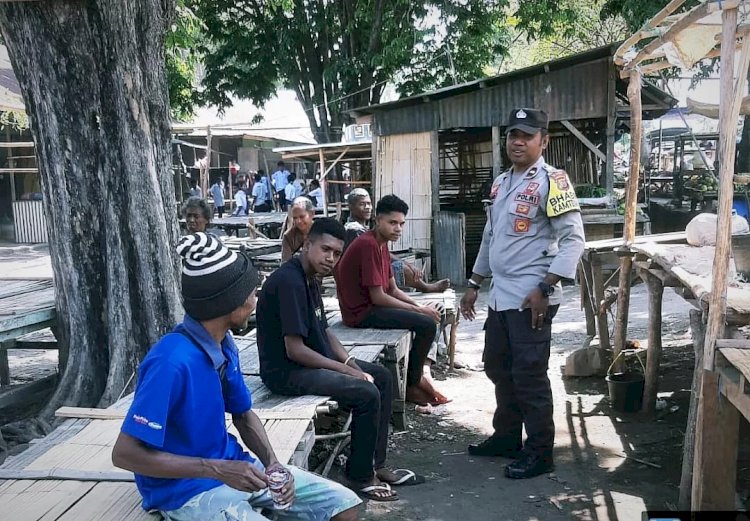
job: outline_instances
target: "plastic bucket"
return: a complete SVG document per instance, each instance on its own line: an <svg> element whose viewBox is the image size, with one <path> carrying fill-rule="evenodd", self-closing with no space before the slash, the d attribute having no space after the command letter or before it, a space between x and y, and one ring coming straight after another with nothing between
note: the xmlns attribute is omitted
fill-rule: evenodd
<svg viewBox="0 0 750 521"><path fill-rule="evenodd" d="M636 412L641 409L645 382L643 374L630 372L632 373L613 373L606 376L611 405L614 410L622 412Z"/></svg>

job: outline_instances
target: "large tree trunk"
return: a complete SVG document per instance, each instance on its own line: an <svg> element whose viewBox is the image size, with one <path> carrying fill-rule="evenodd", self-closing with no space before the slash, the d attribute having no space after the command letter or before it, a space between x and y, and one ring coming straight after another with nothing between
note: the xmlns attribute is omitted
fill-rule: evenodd
<svg viewBox="0 0 750 521"><path fill-rule="evenodd" d="M173 252L178 232L171 171L169 109L164 60L164 31L173 10L172 0L60 0L0 4L0 28L24 96L36 147L47 216L50 249L55 280L60 341L69 347L69 357L56 393L45 411L46 416L61 404L105 407L118 397L149 347L174 324L179 307L178 268Z"/></svg>

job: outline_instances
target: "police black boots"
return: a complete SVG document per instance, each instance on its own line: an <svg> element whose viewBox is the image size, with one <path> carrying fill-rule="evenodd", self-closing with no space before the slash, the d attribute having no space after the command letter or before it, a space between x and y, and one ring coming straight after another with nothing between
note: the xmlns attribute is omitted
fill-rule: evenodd
<svg viewBox="0 0 750 521"><path fill-rule="evenodd" d="M498 436L492 436L478 444L472 444L468 446L468 453L473 456L498 457L502 457L512 459L518 458L521 454L521 444L520 440L516 443L512 443Z"/></svg>
<svg viewBox="0 0 750 521"><path fill-rule="evenodd" d="M512 479L523 479L533 477L554 471L554 465L552 455L528 454L524 453L515 461L505 467L505 476Z"/></svg>

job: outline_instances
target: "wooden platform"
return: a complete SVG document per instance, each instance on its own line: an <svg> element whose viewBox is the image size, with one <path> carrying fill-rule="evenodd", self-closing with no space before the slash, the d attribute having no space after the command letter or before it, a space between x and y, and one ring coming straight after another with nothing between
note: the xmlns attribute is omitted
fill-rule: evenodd
<svg viewBox="0 0 750 521"><path fill-rule="evenodd" d="M18 348L16 341L19 337L54 325L56 321L55 296L53 283L51 279L34 280L18 279L11 280L0 280L0 385L7 385L10 381L7 354L8 349Z"/></svg>
<svg viewBox="0 0 750 521"><path fill-rule="evenodd" d="M68 419L47 437L33 443L30 448L17 456L9 458L0 468L0 511L3 519L39 521L63 520L88 521L101 520L154 520L160 517L142 511L140 498L130 473L114 467L111 462L111 451L119 432L122 420L132 401L130 394L93 419ZM314 419L319 410L331 406L330 397L322 396L286 397L272 394L260 379L255 332L249 335L236 338L244 377L253 398L253 409L263 422L272 445L280 461L304 468L315 441ZM410 333L402 331L357 330L357 340L343 334L347 350L361 360L376 361L385 350L393 360L402 354L401 360L408 360ZM334 321L338 320L337 306L327 314ZM228 430L240 439L228 417ZM371 338L370 342L362 342L362 338Z"/></svg>
<svg viewBox="0 0 750 521"><path fill-rule="evenodd" d="M407 330L368 329L352 328L347 327L339 320L329 321L330 328L345 347L383 345L383 364L391 373L394 385L393 422L396 430L404 430L406 425L405 415L406 405L406 373L413 335Z"/></svg>
<svg viewBox="0 0 750 521"><path fill-rule="evenodd" d="M615 275L619 269L619 259L615 251L623 246L622 238L591 241L587 241L578 269L582 305L584 309L586 318L588 343L597 335L599 339L599 346L604 349L610 349L609 328L607 310L599 306L605 299L606 288L617 284L618 280ZM636 236L634 245L640 245L645 243L666 244L687 242L685 232L670 233Z"/></svg>
<svg viewBox="0 0 750 521"><path fill-rule="evenodd" d="M223 242L229 249L238 250L243 248L248 255L253 258L263 255L278 253L281 251L281 239L270 239L258 238L254 239L231 237L222 237Z"/></svg>

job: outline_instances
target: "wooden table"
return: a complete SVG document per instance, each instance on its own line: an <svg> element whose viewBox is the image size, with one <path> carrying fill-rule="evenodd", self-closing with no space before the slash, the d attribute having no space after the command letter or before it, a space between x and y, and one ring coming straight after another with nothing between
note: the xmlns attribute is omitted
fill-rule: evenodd
<svg viewBox="0 0 750 521"><path fill-rule="evenodd" d="M2 279L0 283L0 385L7 385L10 381L7 350L16 347L16 340L20 337L29 333L56 325L55 297L52 279L33 280L27 279ZM51 344L55 349L57 344Z"/></svg>
<svg viewBox="0 0 750 521"><path fill-rule="evenodd" d="M648 351L643 406L643 412L653 412L658 388L658 372L661 353L661 320L663 287L672 287L688 302L696 308L690 315L696 358L686 436L681 489L681 502L691 489L702 498L701 503L715 509L733 510L734 506L739 412L750 420L750 402L747 394L750 390L746 383L750 370L750 340L719 339L716 343L715 371L704 371L703 356L703 340L705 333L702 317L707 313L710 299L715 248L710 246L696 247L685 244L664 244L643 243L633 245L630 249L636 256L634 264L647 285L649 293ZM726 325L725 336L743 336L744 326L750 325L750 284L730 278L726 296ZM698 396L703 392L703 415L698 415ZM693 481L694 457L700 473ZM702 432L702 439L698 440L698 432ZM711 447L707 454L703 447Z"/></svg>
<svg viewBox="0 0 750 521"><path fill-rule="evenodd" d="M340 320L333 323L329 322L330 328L341 342L347 349L354 346L360 346L383 345L383 364L392 374L394 389L393 418L394 425L397 430L405 430L406 426L405 412L406 408L406 373L408 368L409 354L412 343L412 333L407 330L385 329L365 329L346 327Z"/></svg>
<svg viewBox="0 0 750 521"><path fill-rule="evenodd" d="M249 221L259 230L264 231L264 235L270 238L279 238L279 233L283 225L287 218L287 212L270 212L268 213L252 213L246 216L233 216L218 218L212 220L210 226L214 226L225 230L228 235L238 235L240 229L247 229ZM184 224L184 219L179 222Z"/></svg>
<svg viewBox="0 0 750 521"><path fill-rule="evenodd" d="M420 304L438 304L443 307L444 321L443 328L444 342L445 340L445 332L448 326L450 326L450 334L449 338L446 342L448 348L449 366L450 370L454 368L457 329L460 321L460 315L457 311L457 300L455 291L451 288L441 293L408 293L408 296Z"/></svg>
<svg viewBox="0 0 750 521"><path fill-rule="evenodd" d="M253 259L259 256L280 253L281 249L281 239L248 238L230 237L225 237L221 240L229 249L236 250L243 249Z"/></svg>
<svg viewBox="0 0 750 521"><path fill-rule="evenodd" d="M588 342L598 336L600 348L607 349L611 348L607 310L608 306L602 305L605 301L605 292L608 287L617 285L618 281L617 276L619 269L619 258L616 250L622 247L623 243L622 239L609 239L587 242L578 268L578 275L580 282L581 300L585 313ZM650 242L663 244L685 242L687 235L683 232L647 235L636 237L635 244Z"/></svg>

